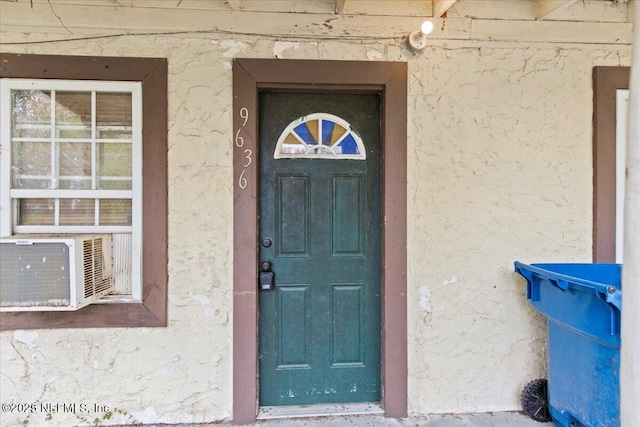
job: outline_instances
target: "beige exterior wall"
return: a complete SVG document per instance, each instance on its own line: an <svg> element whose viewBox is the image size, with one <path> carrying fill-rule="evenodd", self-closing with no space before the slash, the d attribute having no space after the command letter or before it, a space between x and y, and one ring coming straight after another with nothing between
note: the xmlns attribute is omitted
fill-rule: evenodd
<svg viewBox="0 0 640 427"><path fill-rule="evenodd" d="M630 65L631 24L627 23L628 3L593 1L570 6L545 21L535 22L534 0L506 2L460 1L445 20L437 20L436 29L423 55L409 54L402 38L424 19L411 8L399 8L399 16L385 16L377 7L366 17L353 0L342 16L331 14L332 1L298 5L297 13L230 11L223 2L173 1L101 0L40 2L0 1L0 51L7 52L84 55L168 57L169 68L169 323L167 328L9 331L0 333L0 386L2 402L86 403L88 411L74 414L61 410L46 419L47 413L1 413L2 425L14 425L28 419L30 425L89 424L104 412L93 412L93 403L110 407L114 418L100 422L205 422L230 418L232 407L232 179L231 60L235 57L406 61L409 65L408 192L409 414L519 409L519 394L526 381L545 375L545 325L526 301L524 281L513 275L513 262L591 262L592 202L592 67L598 65ZM261 3L246 2L248 9Z"/></svg>

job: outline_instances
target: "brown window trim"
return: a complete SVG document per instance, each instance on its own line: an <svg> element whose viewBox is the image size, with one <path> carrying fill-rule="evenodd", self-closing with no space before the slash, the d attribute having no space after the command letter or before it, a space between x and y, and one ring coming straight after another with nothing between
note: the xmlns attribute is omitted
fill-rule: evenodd
<svg viewBox="0 0 640 427"><path fill-rule="evenodd" d="M258 313L257 268L258 179L256 162L246 165L246 149L258 159L258 95L260 91L289 91L353 93L381 93L383 125L382 206L384 216L382 252L383 259L382 286L382 374L383 393L382 404L387 417L406 418L408 405L407 324L407 210L407 88L408 68L406 63L392 62L236 59L233 64L233 76L234 172L234 232L233 371L233 423L243 424L255 422L258 408L257 366L258 362L257 317Z"/></svg>
<svg viewBox="0 0 640 427"><path fill-rule="evenodd" d="M593 68L593 197L593 261L600 263L615 263L616 217L616 90L621 89L629 89L630 67L614 67L598 66Z"/></svg>
<svg viewBox="0 0 640 427"><path fill-rule="evenodd" d="M94 304L74 312L0 312L0 330L51 328L132 327L166 326L167 322L167 162L167 60L163 58L131 58L18 54L2 53L0 57L0 78L66 79L83 80L137 81L142 83L143 123L143 234L142 266L143 270L143 301L139 303Z"/></svg>

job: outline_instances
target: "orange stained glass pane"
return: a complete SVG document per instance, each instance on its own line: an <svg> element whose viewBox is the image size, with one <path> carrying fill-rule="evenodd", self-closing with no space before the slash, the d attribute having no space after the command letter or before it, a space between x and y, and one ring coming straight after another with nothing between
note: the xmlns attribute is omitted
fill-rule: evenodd
<svg viewBox="0 0 640 427"><path fill-rule="evenodd" d="M317 120L312 120L306 123L310 133L316 141L321 141L320 137L319 136L319 121Z"/></svg>
<svg viewBox="0 0 640 427"><path fill-rule="evenodd" d="M332 145L336 142L347 132L346 129L337 123L336 124L335 122L333 131L331 137L331 145Z"/></svg>

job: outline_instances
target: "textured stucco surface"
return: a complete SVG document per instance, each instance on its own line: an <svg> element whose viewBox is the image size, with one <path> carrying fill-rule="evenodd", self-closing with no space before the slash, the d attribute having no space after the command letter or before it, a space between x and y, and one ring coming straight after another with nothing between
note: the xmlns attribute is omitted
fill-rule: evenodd
<svg viewBox="0 0 640 427"><path fill-rule="evenodd" d="M488 411L510 409L525 382L542 374L545 366L545 321L534 313L523 296L524 281L513 276L513 261L540 262L590 262L591 253L591 177L591 67L612 60L608 52L573 49L497 48L474 49L435 49L427 53L428 61L412 64L414 72L410 83L409 164L409 280L410 400L413 411L435 410L445 412L463 408ZM429 306L411 303L428 294Z"/></svg>
<svg viewBox="0 0 640 427"><path fill-rule="evenodd" d="M408 182L408 297L409 414L509 410L517 409L519 394L525 382L545 374L545 321L527 306L523 282L512 273L513 261L538 262L591 261L592 183L591 157L592 67L596 65L630 65L629 46L436 41L419 57L405 51L400 40L281 40L270 37L179 35L134 35L94 40L0 46L6 52L90 55L167 57L169 65L169 322L167 328L11 331L0 333L0 393L3 402L96 403L110 407L114 417L100 422L194 423L229 419L232 408L232 183L231 61L233 57L407 61L409 65ZM62 411L49 415L41 411L31 414L13 412L0 414L2 425L56 425L89 424L103 412L73 414ZM2 31L1 37L16 41L60 36L35 27L26 34Z"/></svg>

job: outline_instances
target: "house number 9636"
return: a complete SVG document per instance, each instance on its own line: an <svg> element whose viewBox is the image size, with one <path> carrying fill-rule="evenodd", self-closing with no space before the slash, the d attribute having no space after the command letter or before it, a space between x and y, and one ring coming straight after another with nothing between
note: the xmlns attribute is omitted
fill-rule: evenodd
<svg viewBox="0 0 640 427"><path fill-rule="evenodd" d="M243 151L244 157L246 160L242 167L244 167L240 174L238 181L238 185L241 189L245 189L249 183L245 177L246 170L252 163L252 155L253 153L251 149L244 149ZM248 122L249 114L248 108L244 107L240 109L239 114L243 121L242 125L237 131L235 137L235 144L237 148L242 148L244 145L244 140L241 134L242 131Z"/></svg>

